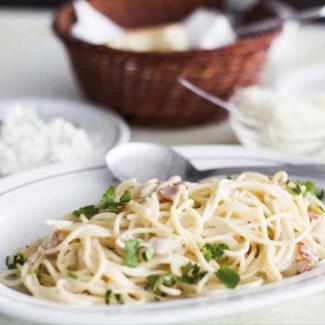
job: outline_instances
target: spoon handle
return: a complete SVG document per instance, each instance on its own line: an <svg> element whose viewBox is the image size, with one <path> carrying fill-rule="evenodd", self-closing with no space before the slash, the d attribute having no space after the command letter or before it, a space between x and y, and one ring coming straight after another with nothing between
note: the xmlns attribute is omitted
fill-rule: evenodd
<svg viewBox="0 0 325 325"><path fill-rule="evenodd" d="M320 179L325 180L325 164L278 164L280 165L264 166L251 166L233 167L219 168L211 170L200 171L195 175L196 181L202 179L213 176L218 176L231 175L238 174L243 172L250 171L262 173L269 175L271 175L281 170L286 171L289 175L293 175L295 177L309 178Z"/></svg>
<svg viewBox="0 0 325 325"><path fill-rule="evenodd" d="M290 20L303 21L309 21L317 18L321 18L325 17L325 6L318 6L320 7L315 7L298 12L294 12L294 13L286 17L278 17L265 20L252 24L246 26L242 26L236 30L238 36L243 36L249 34L258 33L262 33L275 28L279 26L283 23Z"/></svg>

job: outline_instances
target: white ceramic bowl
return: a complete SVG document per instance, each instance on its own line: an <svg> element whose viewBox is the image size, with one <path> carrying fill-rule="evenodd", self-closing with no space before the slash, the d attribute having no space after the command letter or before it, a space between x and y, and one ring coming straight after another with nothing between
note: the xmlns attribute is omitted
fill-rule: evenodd
<svg viewBox="0 0 325 325"><path fill-rule="evenodd" d="M60 117L85 130L88 134L91 142L95 148L95 152L94 156L90 158L86 158L86 160L92 160L97 158L109 150L118 145L128 142L130 138L130 132L129 128L123 119L113 112L96 105L87 102L68 99L36 98L22 98L20 99L0 100L0 121L16 104L20 105L24 108L29 108L36 112L41 119L47 122L55 118Z"/></svg>

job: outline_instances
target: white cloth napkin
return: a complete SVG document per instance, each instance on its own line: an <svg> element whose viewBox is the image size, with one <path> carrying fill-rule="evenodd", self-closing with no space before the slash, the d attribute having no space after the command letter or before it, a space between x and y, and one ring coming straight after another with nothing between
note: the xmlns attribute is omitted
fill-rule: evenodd
<svg viewBox="0 0 325 325"><path fill-rule="evenodd" d="M198 48L201 49L212 49L227 45L235 41L236 37L235 33L229 21L226 16L217 11L203 8L198 8L184 20L176 24L178 29L178 34L183 33L181 39L184 39L184 43L188 43L188 49ZM102 14L93 7L85 0L78 0L73 3L77 18L77 22L72 26L72 34L77 38L92 44L98 45L103 44L108 44L119 40L125 35L127 31ZM157 38L161 38L158 32ZM151 36L148 35L148 41ZM179 41L175 38L175 42ZM184 50L182 46L180 50Z"/></svg>
<svg viewBox="0 0 325 325"><path fill-rule="evenodd" d="M188 36L189 40L189 44L190 48L213 49L233 43L236 39L236 35L229 21L226 16L217 11L202 8L195 11L187 18L183 21L183 25Z"/></svg>
<svg viewBox="0 0 325 325"><path fill-rule="evenodd" d="M78 0L73 3L73 5L76 13L77 21L72 27L72 34L77 38L84 41L92 44L99 45L107 43L115 40L120 36L124 34L124 30L118 25L97 10L86 1L84 0Z"/></svg>

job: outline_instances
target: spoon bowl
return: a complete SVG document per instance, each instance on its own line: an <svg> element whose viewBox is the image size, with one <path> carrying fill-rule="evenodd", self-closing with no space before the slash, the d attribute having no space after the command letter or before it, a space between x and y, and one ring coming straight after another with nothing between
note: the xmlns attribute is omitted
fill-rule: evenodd
<svg viewBox="0 0 325 325"><path fill-rule="evenodd" d="M167 179L173 175L178 175L185 179L197 171L190 162L182 156L167 147L155 144L147 143L130 143L128 144L119 146L111 150L106 156L106 162L109 169L117 179L122 181L128 179L136 177L137 181L144 182L152 178Z"/></svg>
<svg viewBox="0 0 325 325"><path fill-rule="evenodd" d="M184 180L194 182L213 176L223 175L221 176L238 174L246 171L253 171L271 175L280 170L284 170L292 175L301 177L325 179L325 164L306 164L302 165L288 164L282 164L270 166L246 166L223 168L201 171L197 170L190 161L170 148L161 145L148 143L129 143L116 147L106 154L106 162L109 169L115 178L122 182L127 179L136 178L139 182L144 182L153 179L166 180L173 176L178 175Z"/></svg>

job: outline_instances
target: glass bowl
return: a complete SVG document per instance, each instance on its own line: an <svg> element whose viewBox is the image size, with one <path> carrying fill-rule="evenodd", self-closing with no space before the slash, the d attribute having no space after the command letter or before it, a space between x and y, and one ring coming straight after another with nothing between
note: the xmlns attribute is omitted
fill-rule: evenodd
<svg viewBox="0 0 325 325"><path fill-rule="evenodd" d="M238 139L243 145L250 147L266 147L303 155L308 155L325 158L325 121L321 119L317 124L311 125L306 121L306 125L304 127L296 128L288 127L287 129L283 127L276 127L270 122L264 120L263 122L253 118L232 103L233 109L229 117L230 124Z"/></svg>

